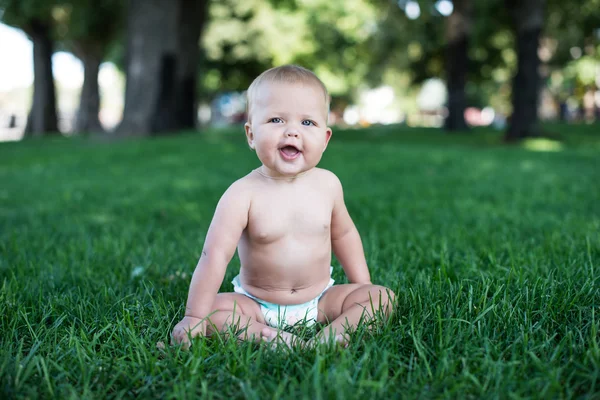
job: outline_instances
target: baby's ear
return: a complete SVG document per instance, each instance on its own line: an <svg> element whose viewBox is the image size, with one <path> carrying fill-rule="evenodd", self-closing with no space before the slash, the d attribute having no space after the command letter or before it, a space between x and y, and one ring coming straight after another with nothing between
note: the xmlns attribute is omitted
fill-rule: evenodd
<svg viewBox="0 0 600 400"><path fill-rule="evenodd" d="M251 125L248 121L244 125L246 135L248 144L251 149L253 150L255 149L254 138Z"/></svg>
<svg viewBox="0 0 600 400"><path fill-rule="evenodd" d="M332 132L331 128L327 127L326 132L325 147L324 145L323 152L325 151L330 140L332 135Z"/></svg>

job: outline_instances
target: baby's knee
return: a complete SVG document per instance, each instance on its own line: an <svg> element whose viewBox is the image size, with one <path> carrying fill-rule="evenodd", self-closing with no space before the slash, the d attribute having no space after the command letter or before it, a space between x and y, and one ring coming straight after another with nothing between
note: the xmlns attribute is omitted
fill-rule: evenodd
<svg viewBox="0 0 600 400"><path fill-rule="evenodd" d="M386 287L378 285L373 285L369 292L369 296L372 301L376 302L379 306L384 308L386 312L391 312L391 309L395 301L395 293L390 289Z"/></svg>
<svg viewBox="0 0 600 400"><path fill-rule="evenodd" d="M390 289L385 287L382 287L385 291L387 298L388 303L391 304L395 303L396 296L394 292Z"/></svg>
<svg viewBox="0 0 600 400"><path fill-rule="evenodd" d="M237 296L233 293L219 293L216 297L212 307L212 312L223 312L221 311L236 312L242 314L244 313L240 303L236 298Z"/></svg>
<svg viewBox="0 0 600 400"><path fill-rule="evenodd" d="M208 330L209 334L215 333L215 332L227 330L230 325L235 330L248 324L249 316L247 316L245 311L242 307L236 295L232 293L218 293L211 308L208 318L210 322L208 325Z"/></svg>

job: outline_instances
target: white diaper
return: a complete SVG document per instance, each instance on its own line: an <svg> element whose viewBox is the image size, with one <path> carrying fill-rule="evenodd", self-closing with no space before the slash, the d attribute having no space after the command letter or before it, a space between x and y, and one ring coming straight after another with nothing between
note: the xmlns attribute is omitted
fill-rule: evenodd
<svg viewBox="0 0 600 400"><path fill-rule="evenodd" d="M303 304L291 305L280 305L267 302L250 294L243 289L238 275L232 281L236 293L242 294L258 302L267 325L274 327L281 328L288 326L292 326L300 322L304 323L308 326L312 326L316 322L318 313L318 302L324 293L334 284L334 280L330 278L329 282L325 289L315 298ZM334 268L330 267L330 274Z"/></svg>

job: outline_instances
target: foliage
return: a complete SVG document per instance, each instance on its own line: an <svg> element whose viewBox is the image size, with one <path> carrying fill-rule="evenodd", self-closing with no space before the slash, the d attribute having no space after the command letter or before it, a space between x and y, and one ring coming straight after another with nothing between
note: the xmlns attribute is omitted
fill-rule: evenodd
<svg viewBox="0 0 600 400"><path fill-rule="evenodd" d="M409 20L400 5L407 2L386 2L379 6L382 18L378 24L377 34L372 37L370 47L374 52L370 68L374 83L390 69L408 70L412 82L417 84L428 78L443 76L444 20L434 8L432 0L418 0L423 13L415 20ZM512 22L502 0L498 0L473 1L473 20L469 55L470 59L469 82L466 88L469 104L477 106L492 105L495 109L506 113L510 111L511 78L516 71L516 55ZM600 2L596 0L586 0L580 3L568 3L558 0L550 0L548 4L548 9L542 47L548 49L547 63L552 71L559 71L561 85L589 85L594 79L590 79L589 64L600 55ZM572 61L571 47L580 47L584 56L581 60Z"/></svg>
<svg viewBox="0 0 600 400"><path fill-rule="evenodd" d="M408 19L401 6L408 1L390 1L355 0L347 1L305 0L250 0L242 2L235 0L211 0L208 25L201 42L203 57L199 67L199 92L208 99L218 92L245 89L254 77L267 68L285 63L299 63L316 71L336 97L349 101L356 90L362 86L385 83L394 86L399 93L406 93L426 79L444 76L444 17L434 8L435 0L418 0L422 11L420 17L415 20ZM26 30L31 18L50 20L57 26L52 30L64 49L75 51L75 44L101 46L107 58L122 66L125 55L123 41L119 34L123 31L125 2L118 0L102 0L91 3L85 0L0 0L3 21ZM585 87L594 83L595 77L591 65L597 61L600 53L600 0L584 0L578 3L549 0L542 45L551 86L554 91L568 91L581 95ZM502 112L509 112L511 78L516 69L516 52L511 20L502 0L473 1L473 21L469 55L471 64L466 89L469 105L481 106L490 105ZM581 49L582 57L574 60L570 50L575 47Z"/></svg>
<svg viewBox="0 0 600 400"><path fill-rule="evenodd" d="M43 1L31 0L0 0L1 18L2 22L21 29L27 34L32 20L36 19L50 24L52 34L59 44L58 49L79 53L77 46L82 50L94 48L101 53L108 48L118 48L116 44L118 35L123 28L124 18L124 2L119 0L106 0L96 1L92 3L86 0L47 0Z"/></svg>
<svg viewBox="0 0 600 400"><path fill-rule="evenodd" d="M370 50L365 44L368 38L375 34L377 18L377 9L364 0L357 0L338 2L311 0L303 0L300 4L306 11L308 24L311 28L311 34L315 47L315 51L309 55L302 55L296 58L298 62L311 66L324 81L332 94L337 95L352 94L355 89L364 86L363 80L369 72L368 67L371 56Z"/></svg>
<svg viewBox="0 0 600 400"><path fill-rule="evenodd" d="M371 82L376 85L388 70L407 70L412 84L419 84L432 77L444 77L445 73L444 49L446 42L444 27L447 19L435 8L435 2L430 0L418 0L422 13L416 20L409 20L402 8L395 2L388 2L382 8L377 33L371 38L369 47L374 50L371 67ZM516 54L512 48L514 41L508 16L500 0L472 1L471 35L469 39L469 71L466 92L469 105L482 107L491 103L497 109L505 109L510 100L510 92L506 90L516 66Z"/></svg>
<svg viewBox="0 0 600 400"><path fill-rule="evenodd" d="M369 52L362 45L375 26L375 8L363 0L355 0L343 2L330 2L318 0L272 1L251 0L246 2L228 1L211 2L209 22L202 40L205 58L201 66L206 93L222 90L245 90L253 79L264 70L273 66L288 63L298 63L316 71L334 95L345 95L360 84L365 74Z"/></svg>
<svg viewBox="0 0 600 400"><path fill-rule="evenodd" d="M587 88L597 85L597 66L600 61L600 0L586 0L578 4L549 0L548 5L549 10L547 15L544 44L549 72L549 87L562 101L571 96L580 100Z"/></svg>
<svg viewBox="0 0 600 400"><path fill-rule="evenodd" d="M572 47L580 47L583 54L598 56L599 52L596 46L600 46L600 0L586 0L576 3L567 3L556 0L548 0L548 9L545 32L547 36L555 40L549 44L551 48L551 58L548 63L559 68L572 61L573 57L570 51Z"/></svg>
<svg viewBox="0 0 600 400"><path fill-rule="evenodd" d="M189 353L176 348L156 349L157 341L168 343L169 331L182 314L189 281L218 198L230 183L258 165L244 143L241 127L232 136L222 133L94 145L77 139L1 145L0 180L5 183L0 193L0 390L4 398L126 397L303 398L386 399L392 397L518 397L567 398L596 396L600 384L597 305L600 294L600 235L598 173L599 139L592 127L555 127L572 137L577 134L591 141L582 148L573 145L551 154L498 145L500 134L483 130L476 135L446 135L436 130L403 130L391 127L335 133L322 164L337 173L344 184L348 208L361 234L374 281L388 284L399 295L393 320L372 331L358 330L348 350L273 352L264 347L214 339L196 341ZM234 258L222 288L231 291L230 279L236 274L240 261ZM340 267L334 262L336 282L345 282Z"/></svg>
<svg viewBox="0 0 600 400"><path fill-rule="evenodd" d="M201 63L202 91L204 95L210 95L219 91L240 90L247 88L253 78L273 64L273 53L268 42L269 36L262 33L266 28L274 29L267 20L274 17L274 12L269 3L258 0L243 2L228 0L226 1L212 1L209 7L209 18L202 39L202 47L204 54L204 59ZM303 28L293 19L280 18L277 23L284 26L289 23L289 32L283 36L289 48L283 47L284 54L278 57L284 58L287 53L300 51L298 47L293 45L303 39Z"/></svg>
<svg viewBox="0 0 600 400"><path fill-rule="evenodd" d="M444 33L443 26L444 18L436 12L432 12L433 2L429 0L419 2L423 11L418 19L412 20L407 17L404 10L398 5L403 2L387 2L382 7L379 14L380 19L370 45L375 54L372 60L373 73L371 77L375 79L383 75L383 71L388 68L409 69L414 82L421 82L429 77L442 75L444 67L442 52L444 40Z"/></svg>
<svg viewBox="0 0 600 400"><path fill-rule="evenodd" d="M46 0L42 1L34 0L0 0L0 10L2 10L1 19L3 23L22 29L27 34L30 30L30 25L32 20L39 20L46 23L53 20L53 11L59 0Z"/></svg>
<svg viewBox="0 0 600 400"><path fill-rule="evenodd" d="M86 0L72 0L70 1L63 1L53 10L57 20L57 30L62 40L66 45L77 53L88 47L96 48L102 54L106 49L117 37L123 28L125 9L124 1L118 0L102 0L91 3Z"/></svg>

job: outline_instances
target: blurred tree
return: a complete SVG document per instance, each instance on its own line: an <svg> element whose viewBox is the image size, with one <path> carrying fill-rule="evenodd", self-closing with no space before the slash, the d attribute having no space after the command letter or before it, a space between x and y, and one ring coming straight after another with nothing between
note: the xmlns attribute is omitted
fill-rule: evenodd
<svg viewBox="0 0 600 400"><path fill-rule="evenodd" d="M582 0L578 2L565 2L558 0L547 0L547 16L543 36L552 40L548 44L550 52L548 64L557 68L561 68L584 55L599 57L600 53L597 48L600 44L600 0ZM582 49L581 55L573 54L571 49Z"/></svg>
<svg viewBox="0 0 600 400"><path fill-rule="evenodd" d="M409 19L403 9L407 1L397 1L377 2L377 20L375 24L374 34L368 38L367 45L371 50L372 55L368 61L369 72L368 77L369 83L373 85L379 84L386 71L393 70L404 70L409 73L412 83L419 83L433 76L439 76L443 70L443 31L440 27L439 19L429 13L421 13L419 17L414 19ZM427 4L432 4L429 0Z"/></svg>
<svg viewBox="0 0 600 400"><path fill-rule="evenodd" d="M199 54L199 39L206 17L207 0L130 0L128 5L127 20L126 83L125 106L123 119L116 132L121 135L147 135L174 131L194 127L196 119L196 91L197 69Z"/></svg>
<svg viewBox="0 0 600 400"><path fill-rule="evenodd" d="M445 62L446 68L446 82L448 94L448 115L445 121L445 129L449 131L464 130L469 129L465 121L464 114L467 105L465 91L467 76L469 68L469 58L468 56L470 37L472 29L472 14L471 0L453 0L453 11L446 20L446 30L445 34L446 44Z"/></svg>
<svg viewBox="0 0 600 400"><path fill-rule="evenodd" d="M208 11L209 15L205 31L202 38L200 68L202 72L200 83L200 93L204 100L208 100L223 92L245 90L254 78L266 69L274 65L276 57L285 59L294 53L301 50L298 45L306 30L299 16L291 14L278 14L270 2L258 0L250 0L243 2L235 0L211 1ZM277 40L265 32L277 31ZM285 35L279 34L282 26L289 32Z"/></svg>
<svg viewBox="0 0 600 400"><path fill-rule="evenodd" d="M305 65L314 70L327 86L334 99L348 99L354 97L357 91L365 87L365 80L369 72L369 66L372 56L371 50L367 45L368 39L375 33L377 25L378 11L375 6L364 0L348 0L340 2L317 0L298 1L298 8L305 13L306 25L309 29L308 36L313 50L297 54L292 58L293 62Z"/></svg>
<svg viewBox="0 0 600 400"><path fill-rule="evenodd" d="M540 61L538 53L540 38L544 24L546 0L505 0L506 7L511 14L516 35L517 59L518 65L516 74L513 79L512 89L512 106L513 110L508 129L505 136L505 141L516 141L531 136L536 136L540 134L540 128L538 122L538 109L541 79L539 73Z"/></svg>
<svg viewBox="0 0 600 400"><path fill-rule="evenodd" d="M510 22L510 16L504 5L503 0L488 0L473 2L473 30L471 36L471 46L469 50L470 67L469 78L466 86L467 96L472 106L481 107L491 106L498 114L509 115L511 111L510 104L510 78L516 68L516 54L514 50L514 35Z"/></svg>
<svg viewBox="0 0 600 400"><path fill-rule="evenodd" d="M315 71L324 82L334 97L345 96L361 85L368 70L369 50L363 42L376 30L375 7L365 0L350 0L342 2L334 2L322 0L250 0L243 2L232 0L223 0L211 2L209 20L203 40L204 58L201 67L204 71L202 83L204 96L209 97L219 91L245 90L254 78L267 68L288 63L297 63Z"/></svg>
<svg viewBox="0 0 600 400"><path fill-rule="evenodd" d="M600 73L598 69L600 65L600 0L584 0L577 3L567 3L556 0L548 0L547 15L540 53L544 65L545 75L548 79L548 87L559 107L561 120L567 118L567 101L583 101L583 97L588 93L600 88ZM600 122L600 117L595 119Z"/></svg>
<svg viewBox="0 0 600 400"><path fill-rule="evenodd" d="M468 129L464 116L464 111L469 102L466 91L467 81L476 78L477 72L471 69L470 51L471 33L480 21L472 18L473 6L470 0L453 0L452 5L453 9L450 15L446 17L438 10L438 2L431 0L401 0L396 2L391 2L386 6L379 24L377 33L373 38L371 47L375 53L372 67L374 71L378 71L374 76L385 76L384 70L401 69L409 72L412 84L416 85L432 77L441 77L445 78L448 95L448 115L445 121L445 128L449 131ZM419 11L415 14L416 3ZM413 12L408 11L412 7Z"/></svg>
<svg viewBox="0 0 600 400"><path fill-rule="evenodd" d="M0 0L0 9L3 10L2 21L7 24L22 29L33 42L33 58L34 70L33 99L31 109L29 113L25 130L25 137L32 136L41 136L51 133L59 133L56 106L56 93L52 69L52 57L55 45L53 36L54 20L52 13L56 2L52 0L39 1L33 0Z"/></svg>
<svg viewBox="0 0 600 400"><path fill-rule="evenodd" d="M92 5L88 0L72 0L70 1L63 1L61 6L56 8L57 22L57 31L61 37L63 46L74 54L82 61L84 69L84 79L80 97L80 102L74 127L74 132L103 132L99 119L100 103L100 94L98 80L98 76L100 65L107 53L108 49L117 38L121 31L125 9L122 0L98 0Z"/></svg>

